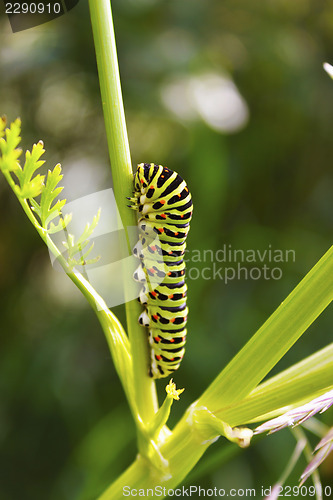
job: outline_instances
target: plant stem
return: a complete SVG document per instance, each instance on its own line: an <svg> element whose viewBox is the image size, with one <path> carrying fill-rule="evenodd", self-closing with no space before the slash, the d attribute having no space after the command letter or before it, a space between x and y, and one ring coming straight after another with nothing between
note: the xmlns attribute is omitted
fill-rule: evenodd
<svg viewBox="0 0 333 500"><path fill-rule="evenodd" d="M204 426L200 425L200 415L195 418L194 413L197 408L193 404L185 413L171 434L167 437L161 445L160 450L169 463L169 474L162 473L152 466L150 462L139 456L125 472L100 496L99 500L117 500L123 496L125 486L136 489L160 487L166 489L166 495L161 494L160 498L167 496L167 489L177 487L192 469L207 449L215 441L206 439ZM256 420L258 416L275 408L294 404L301 398L310 398L312 393L325 392L331 387L333 368L333 344L267 381L254 392L254 396L245 399L239 403L226 408L222 414L222 419L225 415L231 425L243 425L252 420ZM308 378L311 378L311 382L308 386L307 391L303 390L304 382L309 382ZM303 372L293 379L293 375L302 367ZM226 442L221 438L219 442L219 447ZM323 357L325 361L320 367L320 361ZM281 389L277 384L278 379L281 383Z"/></svg>
<svg viewBox="0 0 333 500"><path fill-rule="evenodd" d="M102 100L113 180L115 196L122 224L125 230L128 250L130 255L130 242L127 228L137 226L137 222L133 211L128 209L126 197L131 196L133 189L133 178L130 153L122 97L116 48L111 9L110 0L89 0L90 13L94 39ZM158 408L155 384L148 376L149 355L147 338L143 329L138 323L138 317L142 311L140 304L136 301L126 302L126 311L128 331L131 347L133 366L134 394L138 411L137 421L149 422ZM127 284L125 283L125 298L126 296Z"/></svg>

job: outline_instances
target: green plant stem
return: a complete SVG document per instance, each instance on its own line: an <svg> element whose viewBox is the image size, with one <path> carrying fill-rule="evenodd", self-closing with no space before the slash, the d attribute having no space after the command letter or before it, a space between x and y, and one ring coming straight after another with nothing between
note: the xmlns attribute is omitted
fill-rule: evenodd
<svg viewBox="0 0 333 500"><path fill-rule="evenodd" d="M304 434L300 434L296 440L297 443L295 449L286 466L285 469L277 482L277 484L282 485L284 485L290 475L294 469L302 453L307 444L307 440ZM296 434L295 432L295 436L296 438Z"/></svg>
<svg viewBox="0 0 333 500"><path fill-rule="evenodd" d="M124 388L124 390L130 405L132 413L135 416L137 410L132 389L132 379L129 375L132 370L132 361L129 342L121 324L118 319L107 307L104 301L96 292L90 284L81 273L75 272L68 273L68 276L79 289L93 308L104 332L112 357L115 367Z"/></svg>
<svg viewBox="0 0 333 500"><path fill-rule="evenodd" d="M256 333L219 375L200 398L199 404L206 406L212 411L242 399L254 389L258 384L270 371L330 303L333 298L333 247L331 247Z"/></svg>
<svg viewBox="0 0 333 500"><path fill-rule="evenodd" d="M132 371L132 362L129 341L118 319L107 307L103 299L97 293L94 289L81 273L73 270L52 240L47 232L39 223L31 209L27 199L19 197L17 197L25 213L30 221L36 229L38 233L64 271L78 288L84 296L95 312L105 334L116 369L123 386L131 407L132 414L135 415L137 410L132 392L132 379L129 375ZM4 176L15 193L15 183L9 171L4 171Z"/></svg>
<svg viewBox="0 0 333 500"><path fill-rule="evenodd" d="M90 13L94 39L101 92L112 173L115 196L122 224L125 229L128 249L130 255L130 240L128 235L127 228L136 226L137 222L133 211L128 209L126 197L132 196L133 186L133 178L129 146L122 97L116 48L110 0L89 0ZM150 422L158 407L154 380L148 377L149 355L148 344L144 329L138 323L138 318L142 310L140 304L136 301L126 302L126 311L128 331L131 347L133 369L134 391L138 413L136 421ZM127 285L125 282L125 298Z"/></svg>
<svg viewBox="0 0 333 500"><path fill-rule="evenodd" d="M291 429L291 431L295 438L297 442L301 441L301 440L305 441L305 446L303 450L303 453L308 464L310 463L313 458L313 450L312 450L309 442L305 433L302 428L302 427L298 426ZM316 500L323 500L322 491L322 487L320 478L318 470L314 470L311 475L312 481L315 488L316 494ZM302 483L301 481L300 487Z"/></svg>
<svg viewBox="0 0 333 500"><path fill-rule="evenodd" d="M253 396L246 399L225 409L221 416L228 416L228 423L235 425L244 425L249 421L254 421L265 412L269 413L273 406L281 408L287 405L295 405L302 398L312 399L312 394L317 395L331 389L333 377L333 344L329 346L269 380L257 388ZM161 486L167 488L175 488L193 468L209 446L215 441L213 440L207 441L204 427L196 425L200 420L200 415L194 418L196 405L192 405L188 409L171 434L166 437L160 446L160 450L164 457L169 463L169 470L170 476L157 470L151 463L139 456L129 468L100 496L99 500L117 500L123 496L123 487L128 486L135 489ZM305 382L307 393L302 388ZM225 441L221 437L219 446ZM278 382L282 384L278 391ZM298 373L298 377L292 377Z"/></svg>

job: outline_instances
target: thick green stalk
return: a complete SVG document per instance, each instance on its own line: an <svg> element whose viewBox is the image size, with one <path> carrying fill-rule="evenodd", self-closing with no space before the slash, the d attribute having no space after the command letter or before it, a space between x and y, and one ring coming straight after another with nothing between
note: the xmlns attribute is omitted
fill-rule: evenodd
<svg viewBox="0 0 333 500"><path fill-rule="evenodd" d="M200 398L199 404L206 406L213 411L219 408L240 400L247 396L269 372L330 303L333 298L333 248L332 246L291 293L219 375Z"/></svg>
<svg viewBox="0 0 333 500"><path fill-rule="evenodd" d="M18 200L28 218L36 229L42 239L63 269L64 271L78 288L96 313L104 332L114 361L115 367L130 403L132 412L135 416L136 406L133 400L131 385L131 377L128 376L128 371L130 371L132 366L132 361L130 353L130 347L128 339L118 319L107 307L103 299L97 293L87 280L78 272L71 267L51 238L47 231L39 223L35 215L32 211L29 203L27 199L18 196ZM14 193L16 192L16 185L9 171L2 172Z"/></svg>
<svg viewBox="0 0 333 500"><path fill-rule="evenodd" d="M130 254L130 245L127 228L136 226L137 224L134 212L127 207L127 197L132 195L133 187L133 176L122 97L110 1L111 0L89 0L90 11L96 54L102 100L113 180L115 196L122 223L125 229L128 249ZM133 366L134 393L138 412L137 421L141 419L145 422L149 422L157 409L157 402L155 384L148 376L147 368L149 363L148 343L142 327L138 324L137 319L142 309L137 301L126 302L126 310L128 331L131 347ZM127 286L125 282L125 297Z"/></svg>
<svg viewBox="0 0 333 500"><path fill-rule="evenodd" d="M200 410L193 404L186 412L173 431L160 446L160 451L169 464L168 470L163 473L155 468L145 459L139 456L134 462L101 496L98 500L117 500L123 496L125 486L135 489L160 487L165 489L177 487L193 468L209 446L216 440L207 438L211 431L202 424ZM296 404L301 398L312 399L312 394L317 395L332 389L333 363L333 344L329 346L269 380L260 386L247 398L240 402L225 409L218 414L223 420L225 416L232 425L245 425L249 421L256 420L258 416L273 409ZM220 438L218 445L224 445L224 439ZM203 410L203 421L206 416ZM159 497L164 498L165 494Z"/></svg>

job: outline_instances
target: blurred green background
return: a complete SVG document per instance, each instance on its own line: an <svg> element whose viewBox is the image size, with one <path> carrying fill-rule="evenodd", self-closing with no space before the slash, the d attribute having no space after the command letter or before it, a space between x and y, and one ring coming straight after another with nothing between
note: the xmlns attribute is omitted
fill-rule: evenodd
<svg viewBox="0 0 333 500"><path fill-rule="evenodd" d="M173 406L172 425L331 245L332 225L332 159L333 83L321 67L324 60L333 63L333 3L317 0L251 0L200 0L113 0L113 10L127 123L133 163L158 162L179 172L187 180L194 200L194 215L187 249L216 251L230 245L232 249L294 249L296 261L280 262L282 279L235 279L226 284L218 277L206 280L199 271L213 262L188 262L188 271L197 267L198 279L188 279L189 316L187 353L175 380L178 386L187 388L179 402ZM134 428L97 319L69 280L51 268L48 253L2 177L0 181L0 292L1 296L0 379L0 500L93 500L136 456ZM0 17L0 112L11 120L22 117L24 149L43 138L48 168L59 162L63 164L65 193L68 201L112 186L87 1L82 1L68 14L42 26L13 34L6 16ZM295 442L287 430L259 441L247 451L231 450L232 461L223 465L223 439L212 446L186 482L204 487L258 488L275 484L291 453ZM332 338L332 309L324 313L276 368L282 369L326 345ZM331 457L321 469L323 484L332 484L333 461ZM305 465L301 462L287 483L294 485ZM125 325L123 306L113 309ZM217 267L236 267L237 263L216 263ZM332 410L321 418L328 423L332 420ZM259 261L242 265L262 268ZM166 384L162 381L157 384L161 395ZM203 466L207 459L211 465L209 472Z"/></svg>

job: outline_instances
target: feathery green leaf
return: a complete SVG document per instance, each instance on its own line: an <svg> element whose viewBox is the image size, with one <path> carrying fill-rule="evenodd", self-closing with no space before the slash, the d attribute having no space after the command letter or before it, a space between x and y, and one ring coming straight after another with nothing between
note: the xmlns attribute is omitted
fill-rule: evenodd
<svg viewBox="0 0 333 500"><path fill-rule="evenodd" d="M83 232L81 236L75 241L74 234L68 233L67 237L67 241L62 242L68 253L68 262L70 266L81 265L81 266L91 264L97 262L100 258L100 256L87 260L86 258L91 252L94 246L93 242L83 254L83 252L89 244L90 242L89 238L93 232L97 225L100 217L101 209L99 209L97 215L95 215L91 224L87 223Z"/></svg>
<svg viewBox="0 0 333 500"><path fill-rule="evenodd" d="M46 182L41 192L41 198L39 203L32 199L31 200L32 209L38 216L44 229L48 231L48 233L53 234L65 228L69 223L71 219L71 215L67 214L62 219L61 215L61 211L65 205L66 200L58 200L52 205L56 197L60 194L64 187L57 187L63 176L61 173L61 165L57 164L52 171L48 171ZM59 220L56 225L52 221L59 216Z"/></svg>
<svg viewBox="0 0 333 500"><path fill-rule="evenodd" d="M13 172L17 173L21 171L21 168L18 159L22 152L22 150L17 147L21 140L20 134L21 130L21 122L18 118L12 123L9 128L5 128L6 126L6 120L4 117L0 119L0 170L5 171Z"/></svg>
<svg viewBox="0 0 333 500"><path fill-rule="evenodd" d="M17 194L24 199L33 198L41 194L44 186L44 180L45 176L38 174L34 177L33 176L38 168L39 168L46 162L39 159L44 153L43 142L39 140L38 144L34 144L31 152L26 150L24 169L19 168L15 173L20 183L20 187L17 187Z"/></svg>

